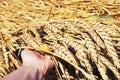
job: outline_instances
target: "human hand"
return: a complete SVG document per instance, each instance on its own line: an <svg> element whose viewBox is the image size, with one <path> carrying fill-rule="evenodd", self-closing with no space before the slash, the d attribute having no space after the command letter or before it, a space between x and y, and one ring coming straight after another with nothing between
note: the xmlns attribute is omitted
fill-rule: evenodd
<svg viewBox="0 0 120 80"><path fill-rule="evenodd" d="M41 80L45 77L44 76L49 69L53 67L54 64L53 63L51 59L47 57L46 56L45 54L39 51L37 51L29 49L26 49L22 51L21 56L23 63L23 65L18 69L14 71L8 75L7 75L2 79L5 80Z"/></svg>
<svg viewBox="0 0 120 80"><path fill-rule="evenodd" d="M22 51L21 55L23 63L23 66L27 66L35 68L39 70L39 72L41 72L45 74L49 69L53 67L53 63L51 59L49 57L45 57L47 56L42 52L28 49L26 49Z"/></svg>

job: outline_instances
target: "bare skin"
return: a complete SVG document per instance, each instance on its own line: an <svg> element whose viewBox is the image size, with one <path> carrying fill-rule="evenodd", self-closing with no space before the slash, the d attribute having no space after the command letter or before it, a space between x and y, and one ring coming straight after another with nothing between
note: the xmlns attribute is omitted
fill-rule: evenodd
<svg viewBox="0 0 120 80"><path fill-rule="evenodd" d="M42 80L47 72L49 70L53 67L53 63L51 59L45 56L45 54L38 51L30 50L31 49L26 49L22 51L21 55L23 63L21 67L18 69L14 71L8 75L3 78L3 80Z"/></svg>

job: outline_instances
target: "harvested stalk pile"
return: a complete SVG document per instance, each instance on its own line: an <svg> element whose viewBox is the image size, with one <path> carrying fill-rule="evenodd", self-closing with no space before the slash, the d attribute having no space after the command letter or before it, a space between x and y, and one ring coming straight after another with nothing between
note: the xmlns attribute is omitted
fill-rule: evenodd
<svg viewBox="0 0 120 80"><path fill-rule="evenodd" d="M120 80L120 33L119 10L120 12L119 4L112 5L108 4L103 7L99 5L104 4L104 0L94 5L95 1L89 1L85 2L80 0L71 0L69 1L65 0L59 1L61 0L38 0L40 1L34 0L11 0L7 1L0 1L1 6L0 11L0 76L2 77L13 71L21 65L20 52L25 48L29 48L33 49L40 50L51 56L55 64L56 69L52 72L53 77L47 76L48 80L75 80ZM116 13L112 13L112 10L116 10ZM109 16L98 16L100 15L104 15L106 14ZM51 48L51 52L47 51ZM120 3L116 0L115 3ZM89 8L85 7L91 5ZM117 11L115 7L113 6L117 6ZM80 6L81 3L84 6ZM114 17L117 19L115 21Z"/></svg>

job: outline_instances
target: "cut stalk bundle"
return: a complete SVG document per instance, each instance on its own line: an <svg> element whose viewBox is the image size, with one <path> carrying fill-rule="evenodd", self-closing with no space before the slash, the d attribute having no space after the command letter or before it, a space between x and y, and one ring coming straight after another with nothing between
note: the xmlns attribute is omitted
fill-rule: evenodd
<svg viewBox="0 0 120 80"><path fill-rule="evenodd" d="M76 23L76 21L69 20L59 21L62 22L67 21L65 22L69 24L69 27L68 28L67 25L63 23L62 24L62 28L59 28L59 25L54 26L54 24L57 24L57 21L50 22L46 22L46 21L42 24L36 27L29 28L18 30L18 33L14 34L9 32L7 33L3 33L5 32L1 28L1 35L4 37L1 37L2 41L2 42L6 40L7 42L3 44L2 45L4 49L1 50L4 50L2 54L8 53L10 55L6 57L5 56L5 61L7 69L8 71L10 67L11 67L8 59L10 59L16 67L18 67L18 63L15 61L19 59L14 59L13 54L13 53L17 54L16 53L15 51L20 49L21 48L30 48L45 51L43 52L47 52L47 54L52 55L61 59L61 60L58 60L61 66L63 65L63 67L60 67L62 71L61 75L65 75L64 71L63 73L63 68L66 68L66 70L68 70L67 74L72 77L82 79L82 78L86 79L86 78L91 80L102 79L106 80L113 79L119 79L120 77L119 78L120 75L118 70L120 66L119 63L120 63L119 56L116 51L115 47L117 47L116 45L112 44L112 39L115 39L115 37L113 38L109 36L113 35L109 33L112 29L112 33L117 36L119 34L117 30L120 27L115 26L114 28L110 26L109 27L107 23L107 29L104 29L106 24L101 23L102 26L103 24L103 27L97 27L94 23L94 26L90 27L91 26L85 22L87 21L82 20L85 23L81 23L81 19L80 20L80 26L77 24L79 20ZM78 31L74 30L72 32L70 31L62 31L65 26L66 30L69 30L67 29L74 25L70 22L72 21L75 26L75 22L78 29ZM52 50L52 52L49 52L45 50L40 49L40 45L42 45L43 44L47 44ZM73 73L69 73L69 69L67 67L67 64L69 64L74 67L74 71L78 70L78 72L73 75ZM108 69L115 75L114 78L111 78L110 75L107 74ZM66 64L62 64L61 61L62 60L66 62L68 62ZM6 74L4 70L1 67L1 71L5 74ZM93 70L98 70L98 73L100 74L95 74L97 73ZM81 74L84 76L74 77L80 75ZM8 34L9 33L9 37L7 36ZM14 41L12 40L13 38L14 40ZM81 26L84 25L83 27ZM90 28L89 30L87 29Z"/></svg>

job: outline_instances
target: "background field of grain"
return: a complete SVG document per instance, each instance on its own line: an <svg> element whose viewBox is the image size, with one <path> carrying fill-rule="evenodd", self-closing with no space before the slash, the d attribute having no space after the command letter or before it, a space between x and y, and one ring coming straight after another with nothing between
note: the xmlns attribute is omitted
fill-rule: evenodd
<svg viewBox="0 0 120 80"><path fill-rule="evenodd" d="M21 51L25 48L29 48L33 49L40 50L51 56L54 62L56 63L54 69L46 76L46 80L103 80L120 80L120 0L0 0L0 76L3 77L21 66L21 59L20 55ZM48 48L52 49L52 52L48 51Z"/></svg>

